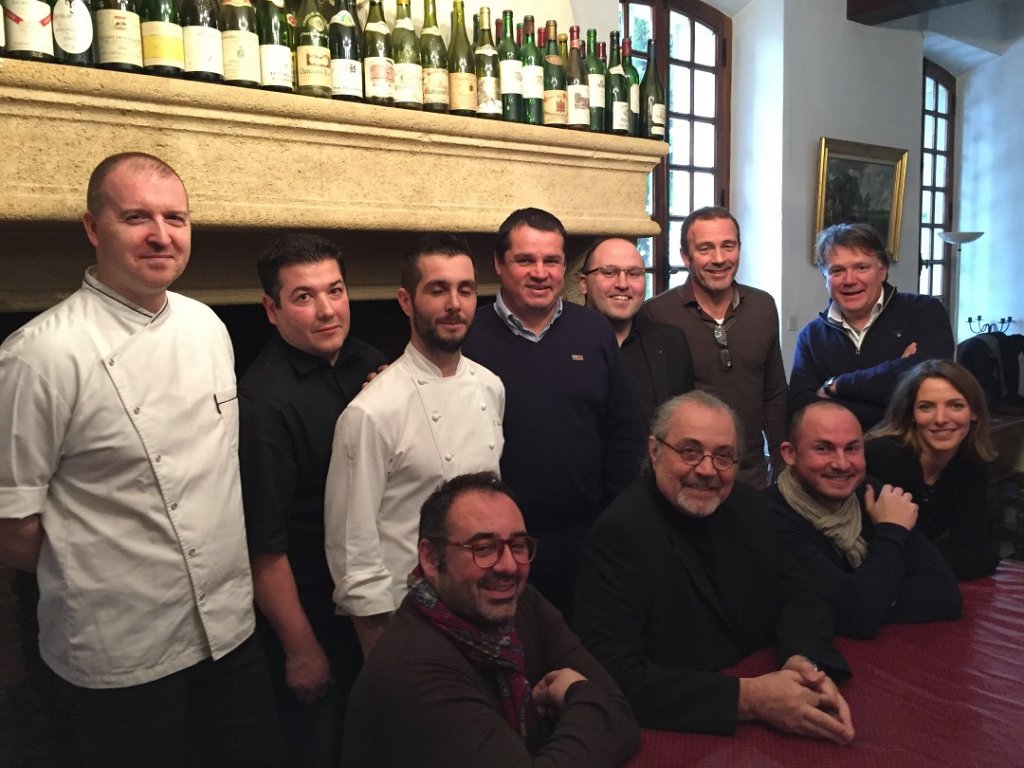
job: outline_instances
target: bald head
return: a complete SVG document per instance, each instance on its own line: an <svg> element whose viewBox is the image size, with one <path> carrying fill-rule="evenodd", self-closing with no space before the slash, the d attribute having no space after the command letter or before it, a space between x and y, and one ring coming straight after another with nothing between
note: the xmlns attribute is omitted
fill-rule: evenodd
<svg viewBox="0 0 1024 768"><path fill-rule="evenodd" d="M580 278L580 291L585 296L587 304L607 317L614 325L628 329L631 319L639 310L646 294L646 276L643 259L633 243L621 238L608 238L598 242L586 252Z"/></svg>

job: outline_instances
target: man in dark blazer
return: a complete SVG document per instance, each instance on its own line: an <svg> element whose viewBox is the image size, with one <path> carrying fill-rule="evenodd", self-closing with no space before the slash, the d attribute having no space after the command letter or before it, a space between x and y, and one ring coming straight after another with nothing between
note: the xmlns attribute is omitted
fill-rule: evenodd
<svg viewBox="0 0 1024 768"><path fill-rule="evenodd" d="M587 305L604 315L612 325L624 362L635 380L644 426L649 425L656 407L671 397L694 389L694 374L690 349L684 333L678 328L651 321L637 314L644 302L647 275L642 257L633 243L621 238L605 238L596 241L585 252L579 278L579 287Z"/></svg>
<svg viewBox="0 0 1024 768"><path fill-rule="evenodd" d="M722 401L700 390L671 399L658 410L649 439L649 469L602 514L590 531L577 584L576 627L586 646L619 683L645 728L732 735L740 720L760 720L784 731L846 744L854 735L849 709L835 684L851 674L845 661L832 645L832 616L804 574L788 565L760 495L735 479L740 448L735 414ZM758 677L740 678L720 671L768 644L775 647L781 669Z"/></svg>

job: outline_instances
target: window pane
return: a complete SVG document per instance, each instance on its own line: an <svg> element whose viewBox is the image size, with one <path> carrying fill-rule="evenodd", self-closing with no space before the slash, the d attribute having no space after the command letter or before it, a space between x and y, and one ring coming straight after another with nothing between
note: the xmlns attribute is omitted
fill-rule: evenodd
<svg viewBox="0 0 1024 768"><path fill-rule="evenodd" d="M925 77L924 110L935 111L935 89L936 83L934 79L930 77Z"/></svg>
<svg viewBox="0 0 1024 768"><path fill-rule="evenodd" d="M669 258L669 265L672 267L683 267L683 262L680 253L680 239L682 228L682 220L670 220L669 225L668 250Z"/></svg>
<svg viewBox="0 0 1024 768"><path fill-rule="evenodd" d="M932 258L937 259L945 259L946 250L944 241L939 236L939 232L945 231L941 229L932 229Z"/></svg>
<svg viewBox="0 0 1024 768"><path fill-rule="evenodd" d="M942 263L933 264L932 285L931 295L941 297L943 294L943 270L944 268Z"/></svg>
<svg viewBox="0 0 1024 768"><path fill-rule="evenodd" d="M931 295L929 280L930 282L931 268L927 265L922 265L920 271L919 284L919 288L918 292L925 295Z"/></svg>
<svg viewBox="0 0 1024 768"><path fill-rule="evenodd" d="M693 127L694 145L694 154L693 165L712 169L715 165L715 127L712 123L695 122Z"/></svg>
<svg viewBox="0 0 1024 768"><path fill-rule="evenodd" d="M935 158L935 186L944 187L948 186L946 159L946 155L937 155Z"/></svg>
<svg viewBox="0 0 1024 768"><path fill-rule="evenodd" d="M716 77L712 72L694 71L694 84L693 113L698 116L714 118L716 116L715 111L716 106L715 99L715 93Z"/></svg>
<svg viewBox="0 0 1024 768"><path fill-rule="evenodd" d="M947 88L942 85L938 85L937 112L944 114L949 114L949 93Z"/></svg>
<svg viewBox="0 0 1024 768"><path fill-rule="evenodd" d="M924 116L923 144L925 149L935 149L934 139L935 124L935 118L931 116Z"/></svg>
<svg viewBox="0 0 1024 768"><path fill-rule="evenodd" d="M653 238L648 237L646 238L639 238L637 242L637 249L641 256L646 267L652 267L653 251Z"/></svg>
<svg viewBox="0 0 1024 768"><path fill-rule="evenodd" d="M685 217L692 210L690 196L690 175L688 171L669 169L669 215Z"/></svg>
<svg viewBox="0 0 1024 768"><path fill-rule="evenodd" d="M921 222L924 224L932 223L932 193L928 191L922 191L921 212Z"/></svg>
<svg viewBox="0 0 1024 768"><path fill-rule="evenodd" d="M652 11L651 6L635 3L630 3L630 34L634 51L646 54L649 38L653 36Z"/></svg>
<svg viewBox="0 0 1024 768"><path fill-rule="evenodd" d="M919 257L922 261L931 259L931 256L929 250L931 243L931 236L930 238L931 230L928 228L923 228L920 237L920 250Z"/></svg>
<svg viewBox="0 0 1024 768"><path fill-rule="evenodd" d="M716 205L714 175L711 173L694 173L693 178L693 209L708 206Z"/></svg>
<svg viewBox="0 0 1024 768"><path fill-rule="evenodd" d="M713 31L708 27L698 22L694 24L694 59L695 63L712 67L716 65L716 37Z"/></svg>
<svg viewBox="0 0 1024 768"><path fill-rule="evenodd" d="M934 155L931 152L924 152L922 156L922 186L933 186Z"/></svg>
<svg viewBox="0 0 1024 768"><path fill-rule="evenodd" d="M691 27L690 18L673 10L670 14L670 57L684 61L691 61Z"/></svg>
<svg viewBox="0 0 1024 768"><path fill-rule="evenodd" d="M669 117L669 139L670 149L668 159L669 165L691 165L690 142L690 121L681 118Z"/></svg>
<svg viewBox="0 0 1024 768"><path fill-rule="evenodd" d="M945 225L945 216L946 196L945 192L936 191L934 199L934 218L933 220L936 225Z"/></svg>
<svg viewBox="0 0 1024 768"><path fill-rule="evenodd" d="M674 64L669 66L669 111L690 114L692 110L691 103L691 68Z"/></svg>
<svg viewBox="0 0 1024 768"><path fill-rule="evenodd" d="M944 151L948 150L947 143L947 132L948 120L943 118L938 118L936 122L937 123L935 147L939 150Z"/></svg>
<svg viewBox="0 0 1024 768"><path fill-rule="evenodd" d="M688 277L688 272L679 272L671 273L669 277L669 288L675 288L685 283Z"/></svg>
<svg viewBox="0 0 1024 768"><path fill-rule="evenodd" d="M646 184L646 201L645 210L648 215L653 215L652 189L653 183L653 171L648 174Z"/></svg>
<svg viewBox="0 0 1024 768"><path fill-rule="evenodd" d="M620 37L625 36L624 19L623 8L624 10L624 4L620 2L618 8L618 24L617 28L620 33Z"/></svg>
<svg viewBox="0 0 1024 768"><path fill-rule="evenodd" d="M637 69L639 77L642 79L645 73L647 64L647 60L634 56L632 60L633 65Z"/></svg>

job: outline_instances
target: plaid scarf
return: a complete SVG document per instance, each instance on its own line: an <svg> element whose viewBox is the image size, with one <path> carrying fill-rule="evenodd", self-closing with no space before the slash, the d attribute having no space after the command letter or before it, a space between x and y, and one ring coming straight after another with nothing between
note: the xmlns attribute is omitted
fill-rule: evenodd
<svg viewBox="0 0 1024 768"><path fill-rule="evenodd" d="M525 660L524 649L512 622L505 629L487 630L455 614L445 605L432 585L425 578L421 567L417 567L408 577L409 593L414 604L425 618L443 635L451 641L467 660L479 669L490 673L495 682L503 716L508 724L526 742L529 738L534 718L530 686L525 675Z"/></svg>

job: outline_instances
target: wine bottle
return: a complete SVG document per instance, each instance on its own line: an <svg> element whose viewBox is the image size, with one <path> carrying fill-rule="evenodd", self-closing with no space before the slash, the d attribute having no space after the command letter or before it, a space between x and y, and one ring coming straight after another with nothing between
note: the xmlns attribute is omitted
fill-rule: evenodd
<svg viewBox="0 0 1024 768"><path fill-rule="evenodd" d="M543 125L543 108L544 86L542 56L535 42L535 23L533 15L525 15L523 24L524 40L521 50L523 89L523 123L538 125Z"/></svg>
<svg viewBox="0 0 1024 768"><path fill-rule="evenodd" d="M463 0L453 0L451 36L448 54L449 89L449 113L466 116L476 115L477 99L477 89L475 61L466 32Z"/></svg>
<svg viewBox="0 0 1024 768"><path fill-rule="evenodd" d="M666 133L666 108L664 92L658 71L658 65L656 45L654 39L648 39L648 64L640 84L640 136L646 138L664 140Z"/></svg>
<svg viewBox="0 0 1024 768"><path fill-rule="evenodd" d="M155 75L171 77L180 77L184 69L184 50L182 29L180 25L178 0L140 0L139 12L143 54L143 68L146 73Z"/></svg>
<svg viewBox="0 0 1024 768"><path fill-rule="evenodd" d="M502 115L505 121L518 122L523 122L523 88L522 65L519 48L512 36L512 10L504 10L503 15L503 36L498 46L499 72L500 88L502 104Z"/></svg>
<svg viewBox="0 0 1024 768"><path fill-rule="evenodd" d="M566 80L563 60L559 53L557 25L556 20L547 20L546 25L546 31L547 41L543 67L544 73L544 112L543 117L544 125L554 127L566 127L568 118Z"/></svg>
<svg viewBox="0 0 1024 768"><path fill-rule="evenodd" d="M395 99L395 74L391 32L385 20L381 0L371 0L366 23L363 32L364 47L363 52L364 87L365 100L370 103L393 107Z"/></svg>
<svg viewBox="0 0 1024 768"><path fill-rule="evenodd" d="M524 26L522 22L518 22L516 25L516 32L515 37L517 49L518 51L522 47L524 38L523 27Z"/></svg>
<svg viewBox="0 0 1024 768"><path fill-rule="evenodd" d="M503 39L504 35L504 29L503 20L501 17L495 16L494 23L494 40L499 41Z"/></svg>
<svg viewBox="0 0 1024 768"><path fill-rule="evenodd" d="M225 83L236 86L258 88L261 84L260 47L255 13L250 0L222 0L221 11L221 32Z"/></svg>
<svg viewBox="0 0 1024 768"><path fill-rule="evenodd" d="M6 55L13 58L50 62L55 60L53 35L51 31L52 11L49 3L39 0L3 0L2 4L6 39Z"/></svg>
<svg viewBox="0 0 1024 768"><path fill-rule="evenodd" d="M283 0L256 0L255 10L260 59L260 87L265 90L289 93L295 92L295 80L292 39L292 29Z"/></svg>
<svg viewBox="0 0 1024 768"><path fill-rule="evenodd" d="M629 135L629 120L628 83L620 59L619 32L613 30L610 34L610 40L606 95L606 118L609 132L614 134L623 135Z"/></svg>
<svg viewBox="0 0 1024 768"><path fill-rule="evenodd" d="M131 72L142 72L142 58L141 27L135 0L95 0L94 11L96 58L99 67L107 69Z"/></svg>
<svg viewBox="0 0 1024 768"><path fill-rule="evenodd" d="M410 0L397 0L396 19L392 37L394 57L395 83L395 106L408 109L423 110L423 92L420 42L416 35L411 15Z"/></svg>
<svg viewBox="0 0 1024 768"><path fill-rule="evenodd" d="M587 55L585 63L589 100L589 127L592 132L606 132L606 98L605 94L606 76L605 66L599 57L596 37L597 29L591 28L587 30Z"/></svg>
<svg viewBox="0 0 1024 768"><path fill-rule="evenodd" d="M65 64L80 66L92 66L94 62L94 53L93 49L94 33L90 4L91 0L55 0L52 10L52 24L54 43L54 54L56 61Z"/></svg>
<svg viewBox="0 0 1024 768"><path fill-rule="evenodd" d="M483 5L479 10L479 43L474 52L475 70L477 81L477 115L482 118L491 119L502 119L502 105L499 75L500 71L498 53L492 37L490 11L489 7Z"/></svg>
<svg viewBox="0 0 1024 768"><path fill-rule="evenodd" d="M580 49L579 27L573 24L570 28L569 39L569 54L566 69L567 109L568 127L573 130L590 131L589 88Z"/></svg>
<svg viewBox="0 0 1024 768"><path fill-rule="evenodd" d="M296 57L296 80L298 94L321 98L330 98L332 94L332 83L328 29L327 21L319 10L316 0L302 0L297 20Z"/></svg>
<svg viewBox="0 0 1024 768"><path fill-rule="evenodd" d="M632 61L632 49L631 38L625 37L622 41L622 54L621 58L622 64L629 88L629 103L630 107L629 122L629 136L635 136L639 134L640 84L640 76Z"/></svg>
<svg viewBox="0 0 1024 768"><path fill-rule="evenodd" d="M359 45L358 20L346 3L330 20L329 31L330 62L332 79L332 98L347 101L362 101L363 91L362 57Z"/></svg>
<svg viewBox="0 0 1024 768"><path fill-rule="evenodd" d="M568 61L568 35L564 33L558 33L557 37L558 39L558 52L564 68Z"/></svg>
<svg viewBox="0 0 1024 768"><path fill-rule="evenodd" d="M218 7L216 0L182 0L180 18L182 27L184 55L184 78L193 80L220 83L224 81L223 58Z"/></svg>
<svg viewBox="0 0 1024 768"><path fill-rule="evenodd" d="M420 42L422 72L423 110L432 112L447 113L449 105L448 52L437 24L435 0L424 0L424 21Z"/></svg>

